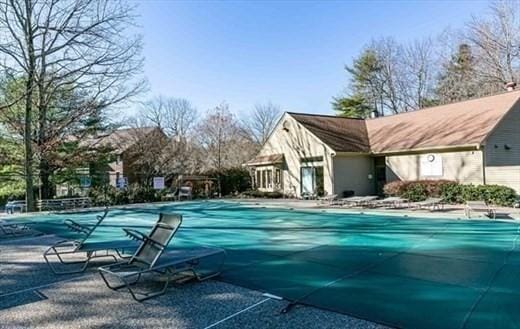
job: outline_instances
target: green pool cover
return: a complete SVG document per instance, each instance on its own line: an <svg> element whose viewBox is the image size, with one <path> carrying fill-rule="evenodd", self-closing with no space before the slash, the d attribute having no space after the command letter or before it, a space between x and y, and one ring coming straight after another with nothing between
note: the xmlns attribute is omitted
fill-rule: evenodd
<svg viewBox="0 0 520 329"><path fill-rule="evenodd" d="M172 248L188 248L193 245L215 245L225 248L228 254L221 280L234 284L278 295L292 302L305 304L350 315L395 327L410 328L516 328L520 326L520 250L518 243L519 226L514 223L483 221L465 221L319 212L256 208L235 203L213 202L178 203L135 210L112 210L104 225L92 235L92 241L108 241L125 238L121 227L133 226L145 230L153 224L159 212L176 212L184 215L183 225L172 243ZM94 218L97 213L40 216L34 219L36 229L68 238L75 236L64 230L61 221L68 217L85 222Z"/></svg>

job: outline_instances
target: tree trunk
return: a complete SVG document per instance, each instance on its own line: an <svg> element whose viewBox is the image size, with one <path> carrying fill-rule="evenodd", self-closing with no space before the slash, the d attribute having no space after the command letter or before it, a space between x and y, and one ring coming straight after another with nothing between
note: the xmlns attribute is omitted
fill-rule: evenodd
<svg viewBox="0 0 520 329"><path fill-rule="evenodd" d="M52 185L50 181L50 168L47 161L46 160L42 158L40 161L39 165L40 185L41 183L40 190L40 195L41 199L51 199L53 196L53 189Z"/></svg>
<svg viewBox="0 0 520 329"><path fill-rule="evenodd" d="M32 107L35 69L35 61L34 42L32 26L32 5L29 0L25 0L25 7L27 19L25 29L25 36L28 53L28 65L26 86L25 109L24 137L25 151L25 172L26 194L26 199L27 211L34 211L35 207L33 180L33 159L32 136L32 117L33 105Z"/></svg>

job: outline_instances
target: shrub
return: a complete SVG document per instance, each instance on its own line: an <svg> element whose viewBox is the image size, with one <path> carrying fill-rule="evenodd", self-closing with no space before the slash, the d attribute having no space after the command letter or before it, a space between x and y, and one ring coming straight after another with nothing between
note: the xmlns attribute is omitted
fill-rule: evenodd
<svg viewBox="0 0 520 329"><path fill-rule="evenodd" d="M415 181L394 181L389 183L384 186L383 190L385 195L392 196L400 196L408 199L411 201L420 201L424 200L428 197L437 197L441 196L444 185L457 184L457 183L451 181L445 180L419 180Z"/></svg>
<svg viewBox="0 0 520 329"><path fill-rule="evenodd" d="M267 192L255 190L249 190L242 193L242 195L246 197L259 198L271 198L275 199L284 197L283 196L283 195L280 191Z"/></svg>
<svg viewBox="0 0 520 329"><path fill-rule="evenodd" d="M513 189L505 186L495 185L471 185L473 184L464 185L453 181L441 180L436 181L432 180L419 180L417 181L396 181L386 184L383 189L385 194L391 196L399 196L414 201L421 201L429 197L442 197L447 203L462 203L466 201L480 200L484 200L493 204L503 206L512 206L517 198L516 193Z"/></svg>
<svg viewBox="0 0 520 329"><path fill-rule="evenodd" d="M251 179L250 174L247 169L240 167L235 168L228 168L220 170L221 171L214 170L204 173L204 175L216 178L220 176L222 192L220 193L224 196L243 192L251 188ZM216 180L214 184L218 184Z"/></svg>

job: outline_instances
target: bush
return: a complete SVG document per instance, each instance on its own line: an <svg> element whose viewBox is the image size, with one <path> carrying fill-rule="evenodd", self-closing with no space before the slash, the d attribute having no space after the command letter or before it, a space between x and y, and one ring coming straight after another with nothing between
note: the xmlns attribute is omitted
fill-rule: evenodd
<svg viewBox="0 0 520 329"><path fill-rule="evenodd" d="M386 184L383 189L385 194L389 196L399 196L414 201L422 201L429 197L442 197L447 203L464 203L465 201L484 200L493 204L503 206L512 206L517 198L516 193L513 189L505 186L495 185L464 185L453 181L441 180L420 180L416 181L396 181Z"/></svg>
<svg viewBox="0 0 520 329"><path fill-rule="evenodd" d="M249 190L242 193L242 195L246 197L257 198L273 198L271 199L283 198L283 194L281 192L275 191L271 192L267 192L255 190Z"/></svg>
<svg viewBox="0 0 520 329"><path fill-rule="evenodd" d="M223 196L240 193L246 191L251 188L251 178L250 174L247 169L240 167L235 168L228 168L220 170L221 171L214 170L204 173L205 177L206 176L217 178L220 176L221 186L222 190L221 193ZM217 180L214 184L218 184ZM218 185L216 188L218 189Z"/></svg>
<svg viewBox="0 0 520 329"><path fill-rule="evenodd" d="M420 201L424 200L428 197L440 197L442 193L444 186L458 183L446 180L418 180L416 181L394 181L386 184L383 189L385 195L392 196L399 196L410 200L411 201Z"/></svg>

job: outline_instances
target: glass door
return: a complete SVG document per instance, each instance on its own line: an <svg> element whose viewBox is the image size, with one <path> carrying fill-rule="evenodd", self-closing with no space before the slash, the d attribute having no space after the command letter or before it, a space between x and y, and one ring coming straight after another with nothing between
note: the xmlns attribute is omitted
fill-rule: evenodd
<svg viewBox="0 0 520 329"><path fill-rule="evenodd" d="M314 194L314 168L312 167L302 167L301 170L301 192L302 196L305 195L309 195Z"/></svg>

